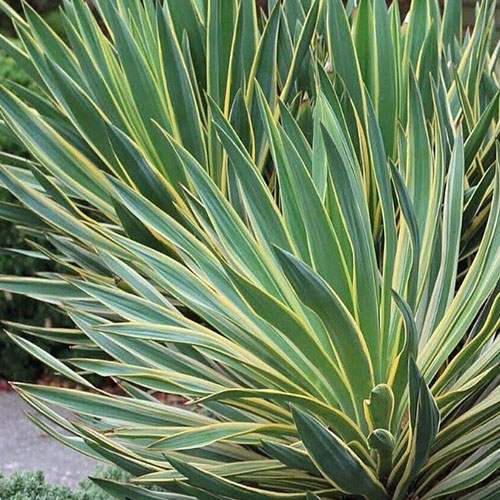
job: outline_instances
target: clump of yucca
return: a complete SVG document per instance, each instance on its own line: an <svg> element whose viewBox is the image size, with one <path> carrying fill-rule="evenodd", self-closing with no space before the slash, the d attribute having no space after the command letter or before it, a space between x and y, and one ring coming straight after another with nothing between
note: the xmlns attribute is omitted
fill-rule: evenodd
<svg viewBox="0 0 500 500"><path fill-rule="evenodd" d="M492 499L500 496L500 338L500 179L496 141L500 131L498 82L495 72L498 49L492 38L495 1L480 2L474 30L462 34L461 1L447 0L442 13L436 0L414 0L406 22L401 21L397 1L388 8L384 0L361 0L355 8L338 0L271 0L265 13L248 0L103 0L96 2L101 25L82 0L67 1L63 11L68 43L58 38L27 4L22 18L1 2L15 24L23 48L1 43L38 82L38 93L14 86L0 91L0 103L5 123L32 154L30 161L1 154L0 183L17 197L21 205L0 205L1 215L30 230L34 253L67 266L67 274L0 278L1 288L55 304L73 319L74 330L8 324L8 334L30 353L83 388L78 390L17 384L17 390L45 419L33 418L45 431L81 452L114 463L135 477L129 484L100 480L99 485L118 498L140 500L401 499ZM73 345L74 359L57 360L28 340L33 335ZM115 378L126 396L108 396L90 383L88 373ZM184 407L165 406L152 396L156 390L182 396L188 401ZM75 421L59 417L53 405L74 411Z"/></svg>

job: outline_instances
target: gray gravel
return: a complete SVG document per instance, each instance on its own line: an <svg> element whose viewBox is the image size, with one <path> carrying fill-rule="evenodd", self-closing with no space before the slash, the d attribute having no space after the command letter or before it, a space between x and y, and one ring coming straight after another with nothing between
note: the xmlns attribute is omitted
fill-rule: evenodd
<svg viewBox="0 0 500 500"><path fill-rule="evenodd" d="M91 473L98 463L90 458L80 454L66 447L54 439L46 435L26 417L24 413L30 407L14 392L0 392L0 471L6 475L16 471L44 471L47 483L74 487Z"/></svg>

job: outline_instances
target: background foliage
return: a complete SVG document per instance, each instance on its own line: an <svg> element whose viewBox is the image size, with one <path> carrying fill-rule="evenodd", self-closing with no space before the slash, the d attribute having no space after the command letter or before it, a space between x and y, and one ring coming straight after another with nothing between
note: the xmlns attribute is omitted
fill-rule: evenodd
<svg viewBox="0 0 500 500"><path fill-rule="evenodd" d="M77 489L50 485L46 483L43 473L39 472L24 472L22 473L15 473L8 477L6 477L0 474L0 500L110 500L111 498L89 480L82 481ZM127 479L127 475L118 469L109 467L104 469L100 468L93 473L94 477L105 478L112 480L123 481Z"/></svg>

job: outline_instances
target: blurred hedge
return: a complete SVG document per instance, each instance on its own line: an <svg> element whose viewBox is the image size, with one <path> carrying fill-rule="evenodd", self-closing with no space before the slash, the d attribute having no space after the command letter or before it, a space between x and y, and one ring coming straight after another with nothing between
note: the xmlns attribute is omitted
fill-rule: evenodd
<svg viewBox="0 0 500 500"><path fill-rule="evenodd" d="M48 485L42 472L17 472L7 477L0 473L0 500L113 500L109 496L89 479L83 480L76 489L70 489L66 487ZM129 474L115 466L99 466L92 472L92 477L110 480L120 482L127 482L130 478ZM159 492L162 490L155 486L146 488L154 492Z"/></svg>
<svg viewBox="0 0 500 500"><path fill-rule="evenodd" d="M28 5L29 4L39 12L43 14L49 13L53 11L62 3L61 0L27 0ZM11 22L7 16L0 14L0 31L7 34L12 35L14 34ZM10 6L18 11L22 11L22 2L19 0L6 0Z"/></svg>
<svg viewBox="0 0 500 500"><path fill-rule="evenodd" d="M77 489L72 490L66 487L56 486L50 485L46 483L42 472L17 472L8 477L4 476L0 473L0 500L112 500L109 496L101 490L89 480L82 481ZM94 475L98 477L120 481L127 480L128 476L122 471L114 467L110 467L103 469L98 469Z"/></svg>

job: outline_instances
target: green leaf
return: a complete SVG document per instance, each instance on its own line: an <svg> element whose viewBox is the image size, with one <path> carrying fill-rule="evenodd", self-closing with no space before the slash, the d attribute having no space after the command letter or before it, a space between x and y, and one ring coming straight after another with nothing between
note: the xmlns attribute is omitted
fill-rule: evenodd
<svg viewBox="0 0 500 500"><path fill-rule="evenodd" d="M134 498L134 500L192 500L191 496L182 495L175 493L154 492L141 487L111 480L91 477L91 481L104 491L116 498L120 500L129 500L130 498Z"/></svg>
<svg viewBox="0 0 500 500"><path fill-rule="evenodd" d="M431 299L427 308L426 319L421 336L421 342L427 340L429 334L443 316L453 297L456 280L458 260L459 256L463 209L464 171L464 153L462 135L459 133L452 155L444 203L443 222L442 250L440 267L433 290Z"/></svg>
<svg viewBox="0 0 500 500"><path fill-rule="evenodd" d="M209 492L213 492L237 500L261 500L288 499L292 500L305 498L305 494L300 493L294 494L275 493L237 484L233 482L204 471L186 463L169 457L170 464L191 482L189 483L193 485Z"/></svg>
<svg viewBox="0 0 500 500"><path fill-rule="evenodd" d="M288 279L302 302L313 310L323 322L329 335L329 340L337 354L339 363L353 392L353 402L358 411L358 419L362 416L362 402L359 398L368 396L373 386L373 369L370 361L368 348L359 328L346 308L335 293L322 278L303 263L284 250L276 249L278 258Z"/></svg>
<svg viewBox="0 0 500 500"><path fill-rule="evenodd" d="M206 165L207 161L200 113L196 101L195 95L185 62L182 55L181 48L174 32L175 28L171 17L162 15L158 8L158 20L159 42L163 59L164 81L168 90L169 103L172 110L171 115L173 119L172 126L174 137L180 138L184 145L202 165ZM190 0L182 3L190 4ZM183 125L189 123L188 127Z"/></svg>
<svg viewBox="0 0 500 500"><path fill-rule="evenodd" d="M92 384L72 370L63 363L47 352L35 344L23 338L7 332L8 337L16 343L20 347L36 358L44 363L56 372L61 374L79 384L89 388L93 388Z"/></svg>
<svg viewBox="0 0 500 500"><path fill-rule="evenodd" d="M193 428L159 440L151 445L149 449L158 450L186 450L205 447L223 440L236 441L241 437L250 434L258 435L253 439L256 443L260 442L261 436L274 436L279 438L284 435L293 435L295 430L292 426L282 425L276 425L256 424L249 422L226 422L209 426Z"/></svg>
<svg viewBox="0 0 500 500"><path fill-rule="evenodd" d="M321 402L309 397L300 395L270 390L246 389L228 389L216 394L205 397L198 401L203 402L214 400L227 400L258 397L282 402L303 408L322 420L325 424L335 428L339 435L347 441L353 441L357 440L364 444L365 439L362 433L353 421L341 412Z"/></svg>
<svg viewBox="0 0 500 500"><path fill-rule="evenodd" d="M389 498L384 488L374 475L341 440L315 419L301 410L293 409L294 418L300 436L314 463L326 478L335 486L345 493L359 495L371 500L380 500Z"/></svg>
<svg viewBox="0 0 500 500"><path fill-rule="evenodd" d="M16 389L30 397L73 411L79 414L95 417L99 417L106 421L121 424L133 423L139 421L146 425L183 425L190 426L199 423L212 423L211 419L180 408L168 407L158 402L138 402L127 398L105 395L97 395L76 390L23 384L16 384Z"/></svg>
<svg viewBox="0 0 500 500"><path fill-rule="evenodd" d="M410 418L411 440L408 445L406 466L405 466L403 475L397 485L394 495L395 500L400 500L404 498L412 481L428 458L440 425L440 415L438 407L413 358L410 358L409 367L409 412ZM394 471L398 471L397 467Z"/></svg>
<svg viewBox="0 0 500 500"><path fill-rule="evenodd" d="M488 457L473 466L458 473L450 473L447 478L439 483L424 496L422 500L428 500L447 497L456 493L461 492L479 484L483 481L488 478L497 470L500 463L500 450L495 450Z"/></svg>
<svg viewBox="0 0 500 500"><path fill-rule="evenodd" d="M307 492L307 500L319 500L319 497L316 495L310 492Z"/></svg>
<svg viewBox="0 0 500 500"><path fill-rule="evenodd" d="M453 43L455 39L459 42L461 42L462 36L462 3L446 0L444 9L443 20L441 27L441 42L445 48L445 49Z"/></svg>
<svg viewBox="0 0 500 500"><path fill-rule="evenodd" d="M301 450L289 446L274 442L268 441L263 441L263 447L265 452L272 457L278 460L287 466L293 469L302 470L315 475L319 473L319 472L307 453Z"/></svg>
<svg viewBox="0 0 500 500"><path fill-rule="evenodd" d="M41 117L23 103L10 92L4 89L0 89L0 105L8 123L23 140L37 158L57 177L68 187L107 212L111 211L108 201L108 193L106 189L107 184L102 172L70 144L61 137L49 124L44 122Z"/></svg>
<svg viewBox="0 0 500 500"><path fill-rule="evenodd" d="M395 440L393 435L385 429L376 429L368 436L368 442L371 449L377 451L378 461L378 467L377 469L379 477L383 479L387 479L391 471L393 459L393 451L395 444Z"/></svg>
<svg viewBox="0 0 500 500"><path fill-rule="evenodd" d="M351 35L349 24L345 10L340 0L332 0L327 2L327 33L329 53L331 55L333 67L343 81L353 101L360 116L364 115L363 89L360 69L358 60Z"/></svg>
<svg viewBox="0 0 500 500"><path fill-rule="evenodd" d="M371 392L369 399L364 401L365 415L371 429L390 429L394 408L394 396L390 387L385 384L378 384Z"/></svg>

